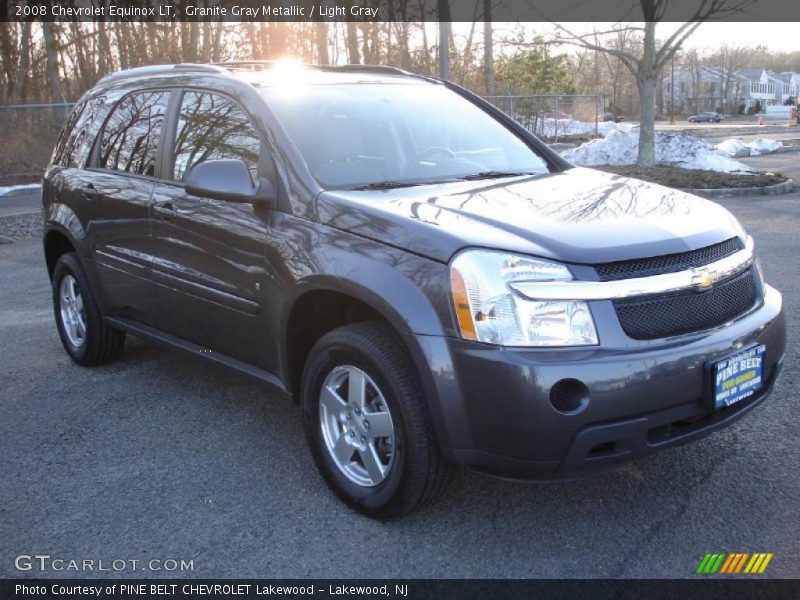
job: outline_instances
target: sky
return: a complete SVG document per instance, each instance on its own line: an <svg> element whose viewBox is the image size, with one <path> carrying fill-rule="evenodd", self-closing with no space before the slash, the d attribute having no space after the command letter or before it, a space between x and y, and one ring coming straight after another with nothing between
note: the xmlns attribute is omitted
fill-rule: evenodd
<svg viewBox="0 0 800 600"><path fill-rule="evenodd" d="M729 23L702 23L683 47L701 50L714 49L725 43L743 46L752 46L765 45L773 51L793 51L800 50L798 39L800 24L793 22L766 23L751 22ZM610 28L614 24L597 22L593 23L569 23L570 31L589 32L596 28L601 31ZM657 26L658 37L670 35L681 23L662 23ZM544 23L525 23L527 29L545 34L552 30L552 25ZM514 23L495 23L496 30L511 33L518 24ZM455 24L456 32L460 28L469 29L466 23ZM799 0L786 0L792 2Z"/></svg>

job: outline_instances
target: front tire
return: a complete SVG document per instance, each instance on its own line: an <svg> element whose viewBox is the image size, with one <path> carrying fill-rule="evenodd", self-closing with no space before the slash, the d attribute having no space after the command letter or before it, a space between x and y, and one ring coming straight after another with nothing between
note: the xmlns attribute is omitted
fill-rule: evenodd
<svg viewBox="0 0 800 600"><path fill-rule="evenodd" d="M329 486L347 505L372 518L387 519L403 516L430 501L443 489L448 468L440 453L418 375L397 334L384 323L366 322L341 327L326 334L313 347L304 370L301 391L306 436L316 465Z"/></svg>
<svg viewBox="0 0 800 600"><path fill-rule="evenodd" d="M116 359L120 354L124 345L125 334L107 326L104 322L88 279L76 254L71 252L62 255L55 264L52 281L54 312L58 330L63 346L75 363L84 366L93 366L107 363Z"/></svg>

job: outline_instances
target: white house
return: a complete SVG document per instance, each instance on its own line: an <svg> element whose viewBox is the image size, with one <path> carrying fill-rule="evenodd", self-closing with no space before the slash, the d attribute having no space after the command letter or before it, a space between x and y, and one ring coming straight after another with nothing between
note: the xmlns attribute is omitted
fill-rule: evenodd
<svg viewBox="0 0 800 600"><path fill-rule="evenodd" d="M786 72L782 73L776 74L774 76L782 82L782 88L780 96L781 99L781 103L784 103L791 99L792 99L796 105L798 98L798 92L800 89L800 73Z"/></svg>
<svg viewBox="0 0 800 600"><path fill-rule="evenodd" d="M797 100L800 89L800 73L775 73L762 69L739 69L730 71L723 68L709 65L677 66L674 71L667 69L662 80L662 110L667 113L674 97L674 113L717 111L735 113L742 109L749 110L758 107L763 111L767 106L782 105L790 97ZM672 85L673 80L675 88L673 97Z"/></svg>
<svg viewBox="0 0 800 600"><path fill-rule="evenodd" d="M745 89L747 93L740 96L745 102L747 109L759 103L762 108L768 106L778 104L782 104L781 95L783 87L783 81L777 78L774 73L769 72L764 69L740 69L736 71L737 76L745 78L749 84L749 89Z"/></svg>

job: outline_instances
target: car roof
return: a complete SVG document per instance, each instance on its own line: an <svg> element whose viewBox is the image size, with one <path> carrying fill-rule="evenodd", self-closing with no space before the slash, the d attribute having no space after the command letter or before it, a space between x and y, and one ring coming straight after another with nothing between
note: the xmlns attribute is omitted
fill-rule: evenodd
<svg viewBox="0 0 800 600"><path fill-rule="evenodd" d="M330 66L310 65L288 60L276 61L239 61L222 63L200 64L185 63L181 64L156 65L132 68L110 74L101 79L97 87L104 87L129 84L167 77L174 78L180 76L214 76L239 80L257 87L269 87L283 85L287 83L324 84L395 83L424 84L440 84L441 81L433 77L411 73L398 68L378 65L352 65Z"/></svg>

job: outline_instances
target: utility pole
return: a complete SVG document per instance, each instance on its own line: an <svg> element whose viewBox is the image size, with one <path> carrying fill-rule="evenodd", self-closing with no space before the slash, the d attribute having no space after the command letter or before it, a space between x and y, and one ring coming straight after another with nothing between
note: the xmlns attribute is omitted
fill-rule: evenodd
<svg viewBox="0 0 800 600"><path fill-rule="evenodd" d="M450 76L449 69L449 43L451 18L450 13L450 9L448 0L437 0L438 11L439 41L439 77L445 80L449 80Z"/></svg>
<svg viewBox="0 0 800 600"><path fill-rule="evenodd" d="M495 92L494 85L494 72L493 39L491 7L492 0L483 0L484 36L484 73L485 89L486 95L493 96Z"/></svg>

